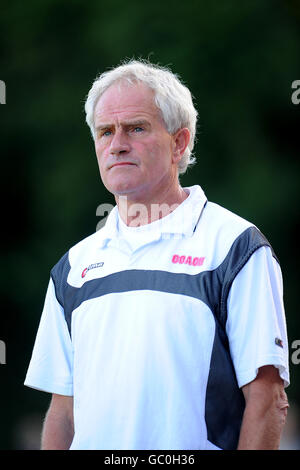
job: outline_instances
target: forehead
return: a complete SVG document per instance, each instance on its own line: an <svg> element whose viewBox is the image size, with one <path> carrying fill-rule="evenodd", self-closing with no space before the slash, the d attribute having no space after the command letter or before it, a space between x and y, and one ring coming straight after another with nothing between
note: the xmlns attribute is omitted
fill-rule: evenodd
<svg viewBox="0 0 300 470"><path fill-rule="evenodd" d="M118 83L112 85L105 91L96 104L94 113L95 123L96 126L101 122L109 120L132 118L137 116L151 119L160 118L160 112L154 102L154 92L147 86L141 83L130 84L124 83Z"/></svg>

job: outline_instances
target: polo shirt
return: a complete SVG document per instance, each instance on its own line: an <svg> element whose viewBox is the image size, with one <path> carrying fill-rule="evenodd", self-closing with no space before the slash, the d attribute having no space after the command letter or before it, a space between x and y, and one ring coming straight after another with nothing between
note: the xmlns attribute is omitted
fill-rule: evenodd
<svg viewBox="0 0 300 470"><path fill-rule="evenodd" d="M24 385L51 393L74 396L74 416L75 432L71 449L151 450L236 449L245 404L241 387L255 379L259 367L272 364L277 368L285 386L289 384L288 347L283 298L282 276L279 263L267 239L253 224L214 203L208 201L200 186L196 185L184 189L189 195L172 213L150 224L139 227L127 227L120 218L116 206L112 209L103 228L72 247L52 269L44 307Z"/></svg>

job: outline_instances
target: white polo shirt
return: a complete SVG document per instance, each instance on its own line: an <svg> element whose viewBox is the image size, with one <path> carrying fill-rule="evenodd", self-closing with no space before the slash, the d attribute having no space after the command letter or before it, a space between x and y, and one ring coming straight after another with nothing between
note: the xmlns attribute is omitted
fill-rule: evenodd
<svg viewBox="0 0 300 470"><path fill-rule="evenodd" d="M148 225L136 228L126 227L119 218L117 207L112 210L103 229L83 240L69 250L53 268L32 356L24 385L52 393L74 396L75 433L71 449L152 449L234 449L237 445L244 405L241 387L255 378L259 367L270 364L277 367L286 387L289 382L287 337L282 292L282 279L279 264L267 240L254 225L216 204L208 202L200 186L191 186L186 200L169 215Z"/></svg>

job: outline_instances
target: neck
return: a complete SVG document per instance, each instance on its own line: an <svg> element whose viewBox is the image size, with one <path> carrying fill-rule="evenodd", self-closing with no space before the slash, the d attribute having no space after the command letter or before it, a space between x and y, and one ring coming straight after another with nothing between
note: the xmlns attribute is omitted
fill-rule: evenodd
<svg viewBox="0 0 300 470"><path fill-rule="evenodd" d="M188 195L179 184L171 188L166 187L163 192L150 197L134 198L129 195L119 195L115 197L119 212L121 218L125 224L131 227L135 227L151 223L166 216L175 210L188 196Z"/></svg>

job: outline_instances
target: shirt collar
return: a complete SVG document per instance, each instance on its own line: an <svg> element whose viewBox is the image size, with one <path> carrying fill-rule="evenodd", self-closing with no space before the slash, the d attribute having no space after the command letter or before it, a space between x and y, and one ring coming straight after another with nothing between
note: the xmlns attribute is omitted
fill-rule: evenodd
<svg viewBox="0 0 300 470"><path fill-rule="evenodd" d="M135 233L139 232L145 234L145 240L152 239L150 240L158 239L167 235L174 236L175 238L188 237L192 236L198 223L207 199L202 189L199 185L182 188L189 193L188 197L172 212L166 216L149 224L139 227L126 227L128 233L131 231ZM99 239L101 247L105 246L110 241L120 238L119 225L119 215L117 205L111 211L103 228L99 232Z"/></svg>

